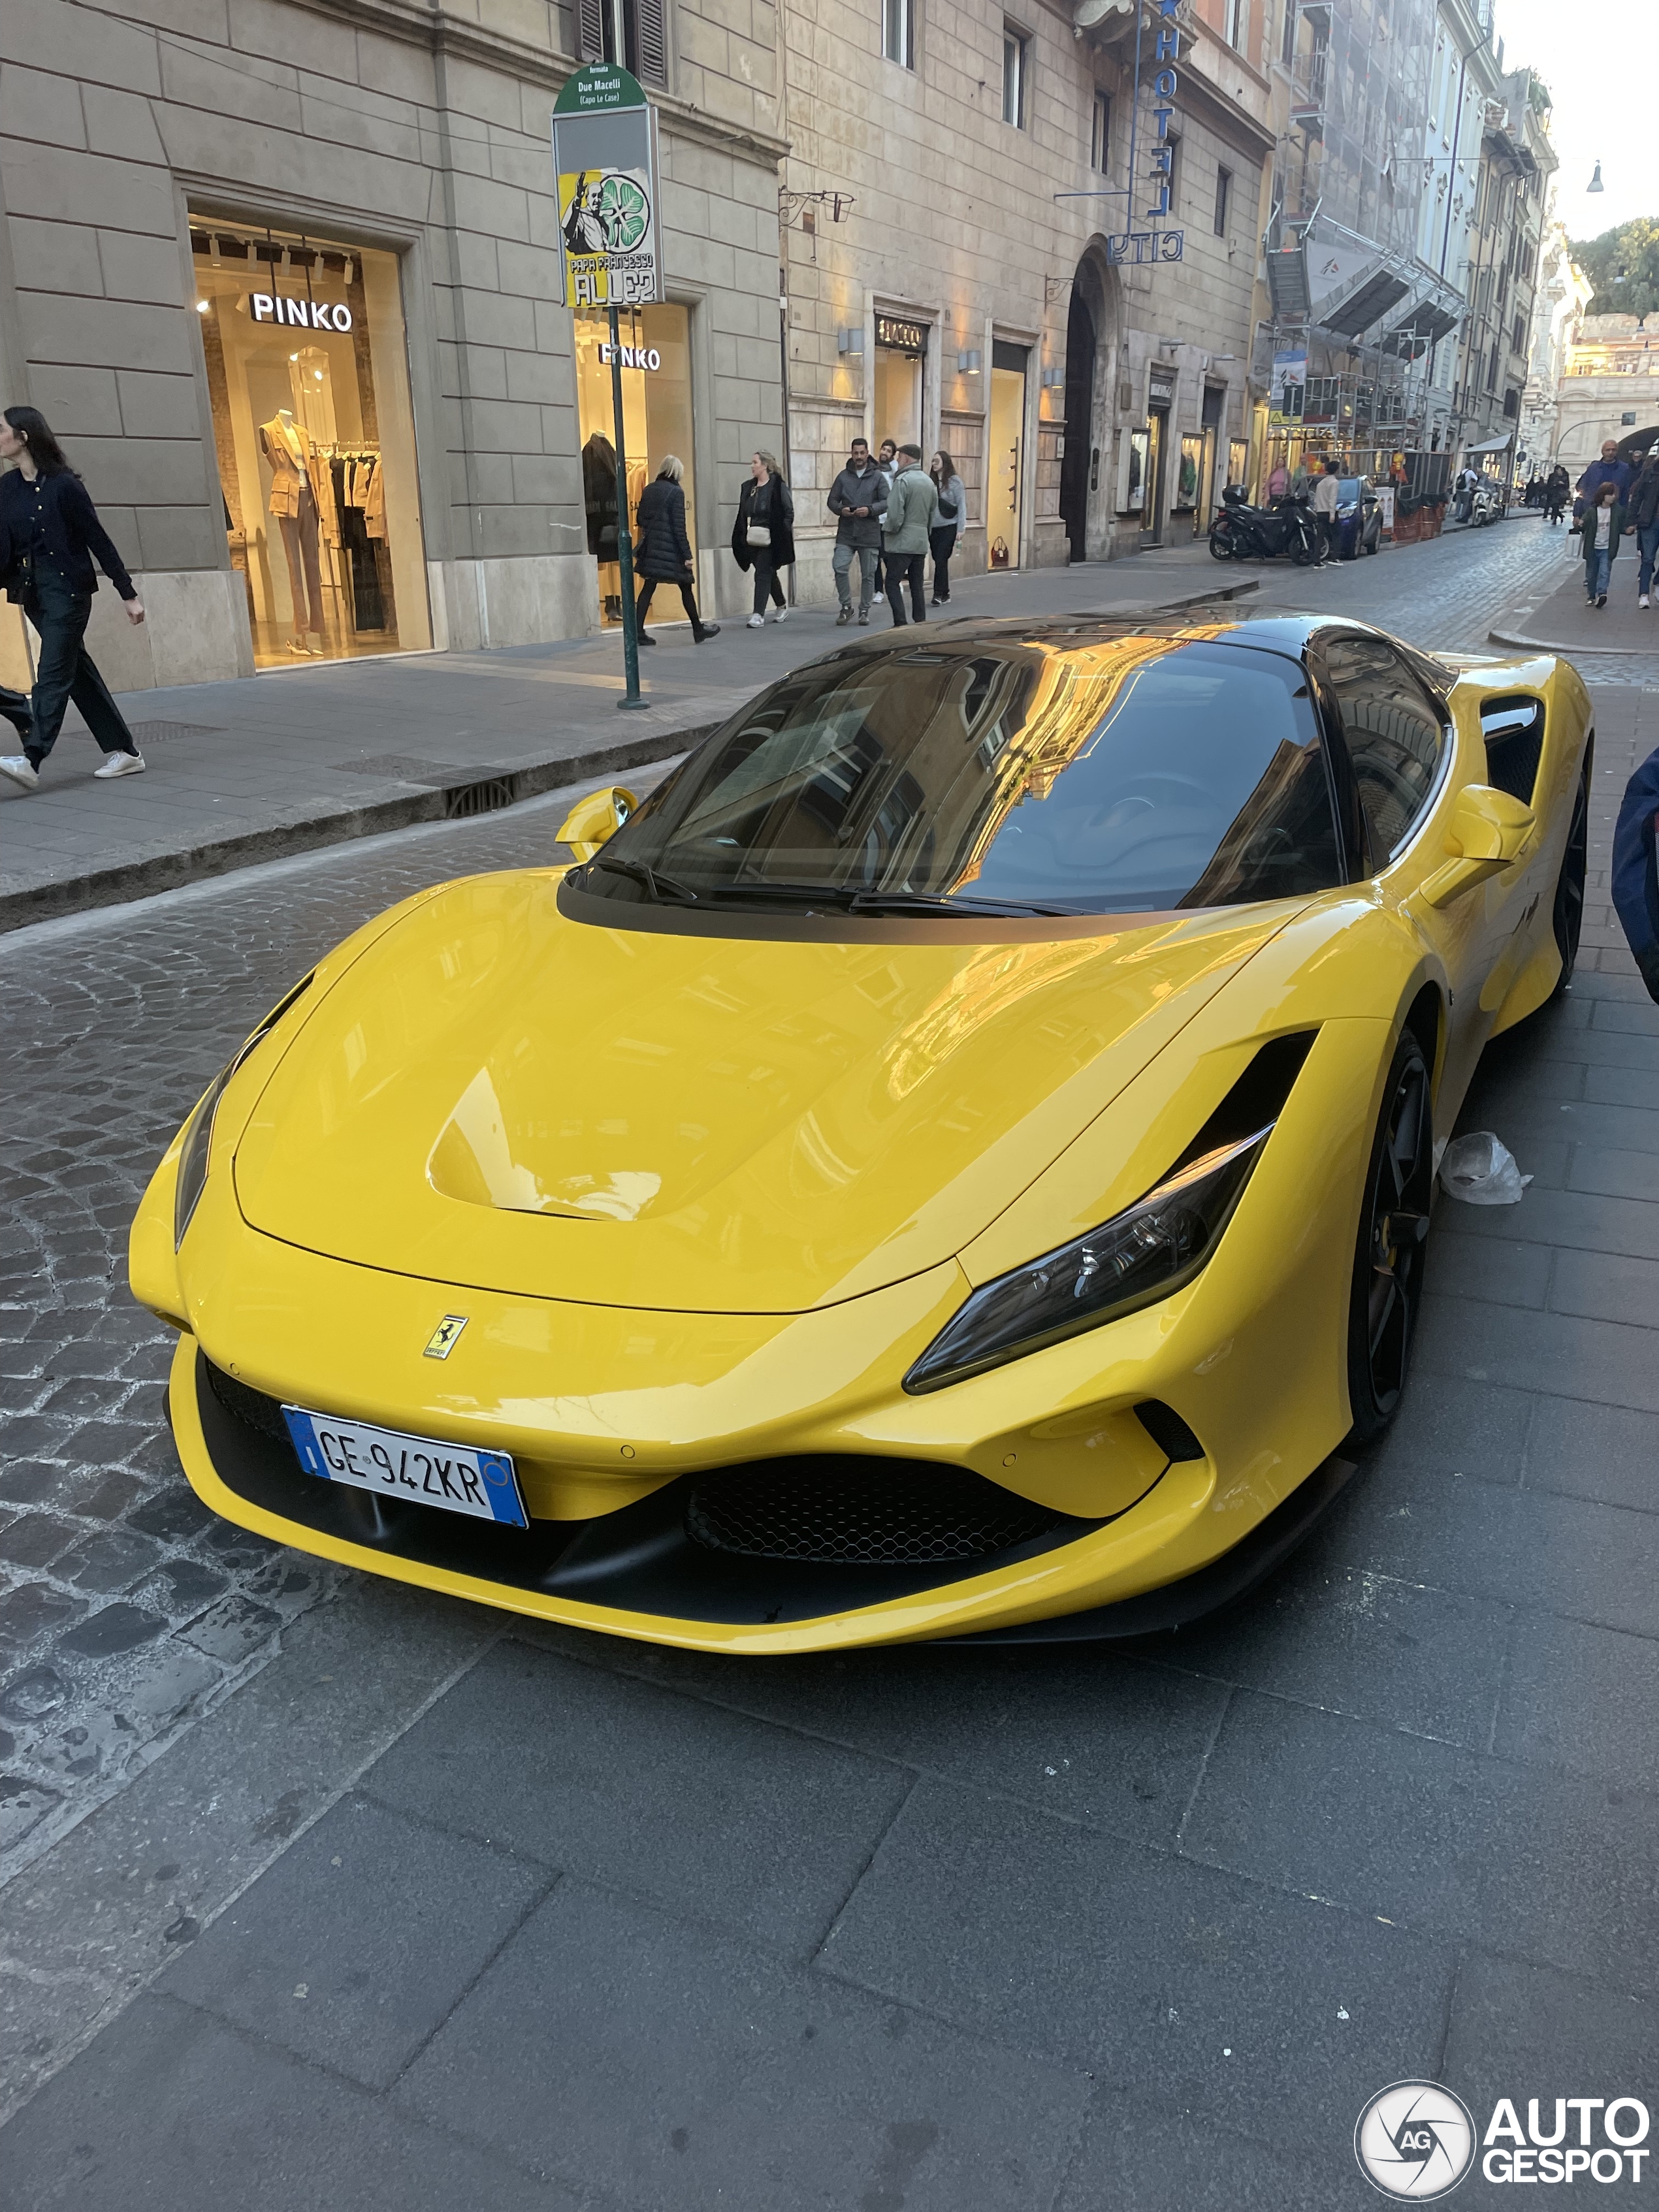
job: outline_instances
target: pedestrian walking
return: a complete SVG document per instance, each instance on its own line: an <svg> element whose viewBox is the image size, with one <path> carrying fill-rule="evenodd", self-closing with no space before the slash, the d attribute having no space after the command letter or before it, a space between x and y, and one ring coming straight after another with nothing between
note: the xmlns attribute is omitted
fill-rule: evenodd
<svg viewBox="0 0 1659 2212"><path fill-rule="evenodd" d="M878 450L878 465L883 477L884 489L890 498L896 466L896 445L890 437L883 440ZM883 605L889 586L885 577L884 526L884 546L879 549L872 605Z"/></svg>
<svg viewBox="0 0 1659 2212"><path fill-rule="evenodd" d="M1656 750L1635 771L1626 788L1616 821L1611 854L1610 884L1613 903L1650 997L1659 1003L1659 856L1656 851L1656 834L1659 830L1659 750Z"/></svg>
<svg viewBox="0 0 1659 2212"><path fill-rule="evenodd" d="M1340 465L1333 459L1328 458L1323 464L1323 471L1315 488L1312 502L1313 512L1320 531L1322 543L1321 561L1328 559L1335 549L1340 499Z"/></svg>
<svg viewBox="0 0 1659 2212"><path fill-rule="evenodd" d="M1545 491L1546 518L1548 524L1553 526L1560 523L1571 491L1571 481L1568 470L1558 463L1552 470L1547 481Z"/></svg>
<svg viewBox="0 0 1659 2212"><path fill-rule="evenodd" d="M1471 519L1475 492L1479 485L1480 478L1474 468L1466 464L1455 478L1454 489L1453 520L1459 523L1468 523Z"/></svg>
<svg viewBox="0 0 1659 2212"><path fill-rule="evenodd" d="M1583 524L1582 544L1586 572L1587 604L1598 609L1605 606L1610 586L1612 563L1619 550L1620 540L1626 527L1626 513L1616 483L1610 479L1601 483L1592 505L1586 509Z"/></svg>
<svg viewBox="0 0 1659 2212"><path fill-rule="evenodd" d="M860 625L868 624L881 556L881 518L887 506L887 482L870 453L867 441L861 437L852 440L848 464L833 481L825 501L838 526L831 564L839 604L837 627L854 619L849 574L855 560L860 568L860 592L857 617Z"/></svg>
<svg viewBox="0 0 1659 2212"><path fill-rule="evenodd" d="M930 604L935 606L950 602L950 560L965 526L965 490L949 453L939 448L933 456L929 472L938 496L938 520L930 531L930 544L933 562L933 580Z"/></svg>
<svg viewBox="0 0 1659 2212"><path fill-rule="evenodd" d="M1589 465L1578 480L1576 488L1586 507L1595 504L1602 484L1612 483L1616 487L1621 502L1626 498L1634 472L1629 464L1620 459L1618 442L1609 438L1602 442L1599 460Z"/></svg>
<svg viewBox="0 0 1659 2212"><path fill-rule="evenodd" d="M897 449L896 471L884 518L885 561L892 622L896 627L906 624L902 591L908 583L913 620L919 624L925 622L926 562L932 530L939 519L939 493L931 477L921 470L920 447L907 443Z"/></svg>
<svg viewBox="0 0 1659 2212"><path fill-rule="evenodd" d="M20 603L40 641L32 696L0 688L0 712L17 727L24 748L21 755L0 758L0 772L27 792L37 788L40 766L52 750L71 699L106 756L94 777L106 780L143 772L146 765L136 741L83 642L97 582L94 558L113 586L135 627L146 619L142 601L82 483L40 411L21 404L0 411L0 459L13 465L0 477L0 581L11 602Z"/></svg>
<svg viewBox="0 0 1659 2212"><path fill-rule="evenodd" d="M794 563L793 499L774 454L759 449L752 456L750 478L742 488L732 536L732 551L741 568L753 568L754 586L753 610L748 620L749 628L763 627L769 598L776 603L775 622L783 623L789 614L780 573Z"/></svg>
<svg viewBox="0 0 1659 2212"><path fill-rule="evenodd" d="M692 551L687 531L685 499L683 486L684 465L678 456L665 456L653 483L641 495L636 511L637 541L633 550L635 574L641 580L636 603L636 640L641 646L654 646L656 640L647 635L644 626L657 583L671 583L678 586L696 644L719 635L719 626L702 622L695 597Z"/></svg>
<svg viewBox="0 0 1659 2212"><path fill-rule="evenodd" d="M1656 556L1659 557L1659 440L1655 441L1631 487L1626 510L1626 526L1635 534L1638 556L1638 605L1642 611L1650 609Z"/></svg>

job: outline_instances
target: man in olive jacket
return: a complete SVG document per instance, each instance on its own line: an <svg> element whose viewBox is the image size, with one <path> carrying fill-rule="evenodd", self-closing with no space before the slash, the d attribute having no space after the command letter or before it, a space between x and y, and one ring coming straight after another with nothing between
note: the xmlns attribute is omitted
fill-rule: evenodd
<svg viewBox="0 0 1659 2212"><path fill-rule="evenodd" d="M939 519L938 488L921 466L921 448L908 443L897 448L896 466L883 524L890 605L895 626L906 624L902 588L908 580L915 623L926 621L925 571L931 531Z"/></svg>
<svg viewBox="0 0 1659 2212"><path fill-rule="evenodd" d="M837 519L837 535L831 562L840 605L836 626L847 624L852 618L849 571L856 554L860 572L860 624L867 624L881 547L881 518L886 508L888 495L885 478L871 455L866 440L859 437L851 441L848 463L835 479L827 495L826 506Z"/></svg>

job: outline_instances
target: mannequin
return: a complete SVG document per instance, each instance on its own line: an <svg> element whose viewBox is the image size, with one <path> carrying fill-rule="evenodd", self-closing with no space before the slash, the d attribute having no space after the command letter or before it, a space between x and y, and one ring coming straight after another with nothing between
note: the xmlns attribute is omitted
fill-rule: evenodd
<svg viewBox="0 0 1659 2212"><path fill-rule="evenodd" d="M313 452L310 437L286 407L258 430L262 449L273 474L268 509L276 521L288 563L295 629L288 648L295 654L320 657L325 653L323 605L319 546L319 516L311 475Z"/></svg>

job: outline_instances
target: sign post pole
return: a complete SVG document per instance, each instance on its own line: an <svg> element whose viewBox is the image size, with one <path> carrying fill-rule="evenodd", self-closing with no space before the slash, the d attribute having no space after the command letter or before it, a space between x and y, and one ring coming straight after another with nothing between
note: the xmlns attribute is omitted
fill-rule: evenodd
<svg viewBox="0 0 1659 2212"><path fill-rule="evenodd" d="M617 546L625 684L619 708L636 709L647 703L641 697L628 482L619 310L662 301L664 291L657 214L660 196L656 117L640 85L626 70L602 62L574 71L557 97L550 122L562 247L563 302L574 309L607 310L616 478Z"/></svg>
<svg viewBox="0 0 1659 2212"><path fill-rule="evenodd" d="M627 710L645 706L640 692L637 628L633 578L631 537L627 493L627 471L618 309L613 301L608 309L618 521L617 549L623 621L625 695L617 703L619 709Z"/></svg>

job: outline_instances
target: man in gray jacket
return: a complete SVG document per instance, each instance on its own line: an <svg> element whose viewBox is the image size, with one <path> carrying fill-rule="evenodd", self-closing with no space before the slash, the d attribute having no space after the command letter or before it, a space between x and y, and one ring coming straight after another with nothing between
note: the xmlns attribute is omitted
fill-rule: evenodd
<svg viewBox="0 0 1659 2212"><path fill-rule="evenodd" d="M861 571L858 623L868 623L881 546L881 520L888 501L886 481L871 455L867 441L860 437L851 442L848 464L837 476L826 495L828 510L838 519L832 565L839 603L837 626L846 625L853 618L849 573L855 554Z"/></svg>
<svg viewBox="0 0 1659 2212"><path fill-rule="evenodd" d="M908 580L914 621L919 624L926 620L926 562L932 529L939 520L939 494L932 478L921 468L921 448L907 443L897 448L896 468L884 520L884 562L892 622L896 627L906 624L902 588Z"/></svg>

